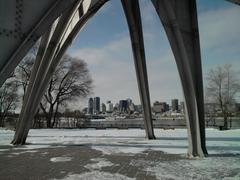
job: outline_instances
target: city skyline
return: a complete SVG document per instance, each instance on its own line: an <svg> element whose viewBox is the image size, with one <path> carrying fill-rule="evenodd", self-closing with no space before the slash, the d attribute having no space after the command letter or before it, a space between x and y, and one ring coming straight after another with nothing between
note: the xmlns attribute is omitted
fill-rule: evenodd
<svg viewBox="0 0 240 180"><path fill-rule="evenodd" d="M84 108L88 107L89 110L89 106L90 107L92 114L94 111L94 109L98 109L98 110L100 109L93 106L97 106L93 104L95 104L95 99L98 98L98 102L99 106L98 104L99 108L102 104L106 104L105 105L109 103L113 104L114 107L117 103L119 106L122 102L122 101L125 101L133 103L135 105L141 105L141 103L136 103L132 100L133 99L129 97L120 99L116 101L112 101L111 99L106 100L108 101L103 101L101 97L98 96L94 97L96 96L92 96L87 99L87 103ZM180 106L182 105L180 104L185 102L177 98L171 98L169 102L167 101L155 100L152 102L151 103L152 107L155 103L165 103L171 107L173 103L174 105L175 106L177 105ZM179 109L175 107L176 111L177 110ZM126 102L123 102L124 103Z"/></svg>
<svg viewBox="0 0 240 180"><path fill-rule="evenodd" d="M78 57L85 60L88 65L93 79L94 87L94 93L90 96L101 96L105 103L109 99L116 101L125 97L132 97L133 101L140 104L140 102L134 65L127 25L121 6L120 1L109 1L88 23L82 31L80 35L76 38L68 52L70 55ZM199 15L199 26L201 46L204 85L206 82L206 76L209 69L226 63L230 63L236 71L239 71L240 63L239 59L240 45L240 25L236 23L240 17L239 7L231 3L223 1L217 1L197 0ZM182 90L174 58L167 40L166 35L150 1L144 0L140 2L142 17L146 55L151 101L152 104L155 100L170 102L172 98L177 98L182 102ZM74 106L83 106L87 104L87 99L80 102L76 102Z"/></svg>

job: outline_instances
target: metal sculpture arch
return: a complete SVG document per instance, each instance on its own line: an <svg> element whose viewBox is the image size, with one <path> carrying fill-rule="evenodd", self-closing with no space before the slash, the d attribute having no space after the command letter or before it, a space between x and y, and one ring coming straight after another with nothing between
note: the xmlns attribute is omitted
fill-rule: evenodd
<svg viewBox="0 0 240 180"><path fill-rule="evenodd" d="M33 117L35 113L49 81L55 69L61 58L77 34L87 22L108 0L43 0L39 1L35 0L10 0L8 1L0 0L0 87L10 75L21 60L38 39L41 38L41 42L31 74L26 96L24 100L15 135L12 144L24 144L31 126ZM199 37L197 17L196 0L151 0L163 25L170 43L175 58L181 81L186 105L186 118L188 129L188 135L189 143L188 154L194 156L203 156L207 154L205 142L205 131L203 101L203 88ZM121 0L129 28L140 97L143 106L145 130L147 138L151 139L155 139L151 114L151 106L149 92L147 72L143 36L139 4L138 0ZM234 0L235 3L240 1Z"/></svg>

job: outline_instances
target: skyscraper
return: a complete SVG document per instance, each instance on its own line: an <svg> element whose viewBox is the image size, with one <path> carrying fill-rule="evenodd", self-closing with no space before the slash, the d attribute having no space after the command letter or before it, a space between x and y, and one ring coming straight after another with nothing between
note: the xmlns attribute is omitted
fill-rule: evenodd
<svg viewBox="0 0 240 180"><path fill-rule="evenodd" d="M101 105L101 111L102 113L106 113L106 106L103 102Z"/></svg>
<svg viewBox="0 0 240 180"><path fill-rule="evenodd" d="M179 103L181 104L180 105L181 109L180 109L183 114L185 111L185 105L183 101Z"/></svg>
<svg viewBox="0 0 240 180"><path fill-rule="evenodd" d="M88 105L88 114L93 114L93 98L89 98Z"/></svg>
<svg viewBox="0 0 240 180"><path fill-rule="evenodd" d="M113 103L110 102L112 101L107 101L106 110L108 113L114 112L113 111Z"/></svg>
<svg viewBox="0 0 240 180"><path fill-rule="evenodd" d="M179 110L178 105L178 99L172 99L172 111L178 111Z"/></svg>
<svg viewBox="0 0 240 180"><path fill-rule="evenodd" d="M127 112L128 105L128 101L126 100L120 100L119 103L119 111L122 112Z"/></svg>
<svg viewBox="0 0 240 180"><path fill-rule="evenodd" d="M153 108L153 112L158 113L162 113L168 111L167 103L165 102L160 102L156 101L155 103L154 101Z"/></svg>
<svg viewBox="0 0 240 180"><path fill-rule="evenodd" d="M93 112L94 114L98 114L100 111L100 97L94 97L93 106Z"/></svg>

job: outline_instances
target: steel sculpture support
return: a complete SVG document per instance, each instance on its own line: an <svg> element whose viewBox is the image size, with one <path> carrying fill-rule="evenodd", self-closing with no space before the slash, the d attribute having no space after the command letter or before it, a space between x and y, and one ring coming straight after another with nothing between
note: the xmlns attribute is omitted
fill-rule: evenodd
<svg viewBox="0 0 240 180"><path fill-rule="evenodd" d="M101 0L96 3L91 7L88 10L85 14L78 11L84 11L81 2L83 1L76 2L75 6L68 12L63 15L59 21L57 26L52 36L46 52L42 60L42 62L38 68L39 73L35 74L34 81L34 85L30 93L27 95L31 97L29 100L24 101L27 105L21 114L20 119L21 122L26 122L25 127L24 133L20 135L20 136L16 134L13 144L24 144L26 140L28 132L32 124L32 119L33 119L42 97L55 70L59 62L67 48L71 43L74 38L89 18L93 16L97 11L97 10L101 8L104 3L109 0ZM73 30L68 34L66 34L70 24L73 25L73 18L77 13L82 14L78 22L74 24L75 26ZM21 131L21 129L18 130Z"/></svg>
<svg viewBox="0 0 240 180"><path fill-rule="evenodd" d="M234 3L238 5L240 5L240 0L226 0L233 3Z"/></svg>
<svg viewBox="0 0 240 180"><path fill-rule="evenodd" d="M190 156L203 156L207 154L205 143L205 133L204 110L203 88L201 63L200 48L198 28L196 3L195 0L183 0L179 1L171 0L152 0L154 6L160 18L165 30L175 57L176 62L180 77L184 95L185 102L186 118L188 127L188 131L189 147L188 152Z"/></svg>
<svg viewBox="0 0 240 180"><path fill-rule="evenodd" d="M46 47L42 47L46 49L45 50L44 56L41 59L41 61L38 68L37 66L38 62L37 60L35 64L33 70L37 70L32 73L33 77L29 77L34 80L33 81L29 83L32 85L28 87L26 97L23 103L23 107L24 107L21 112L18 125L13 142L11 143L16 144L23 144L25 143L28 132L32 124L32 119L29 119L33 116L31 109L33 108L37 108L38 106L37 107L33 107L34 102L38 98L39 90L42 84L42 83L47 71L56 51L61 38L66 30L69 23L70 19L75 11L79 4L79 0L78 2L77 0L74 6L70 8L60 17L56 27L50 40Z"/></svg>
<svg viewBox="0 0 240 180"><path fill-rule="evenodd" d="M124 10L128 25L131 39L133 53L136 73L137 76L138 86L141 102L143 108L144 122L145 127L146 135L148 139L155 139L152 120L151 107L149 91L148 80L146 63L145 56L144 44L141 19L139 4L138 0L122 0L122 5Z"/></svg>
<svg viewBox="0 0 240 180"><path fill-rule="evenodd" d="M40 19L34 24L33 25L32 21L27 29L30 29L29 32L19 32L15 34L13 32L12 34L7 36L9 40L5 42L9 42L13 40L15 40L8 46L12 49L7 49L7 52L13 52L5 56L2 56L0 60L3 65L1 66L0 67L0 87L11 74L14 70L15 68L23 58L29 50L35 43L51 26L56 18L60 16L62 12L69 8L76 0L70 0L66 1L58 0L53 3L53 4L49 6L48 10L45 12L43 11ZM30 5L37 2L32 1L28 3ZM12 30L12 29L8 32L17 31L19 30ZM28 34L25 38L23 34ZM34 13L30 16L34 17ZM38 6L34 6L35 9ZM32 9L32 12L34 12L34 9ZM27 22L21 22L22 24ZM16 12L12 12L10 13L14 13Z"/></svg>
<svg viewBox="0 0 240 180"><path fill-rule="evenodd" d="M30 97L31 91L32 90L36 75L37 75L38 69L40 65L42 62L43 57L46 51L47 45L48 47L49 40L51 36L52 27L49 31L44 34L41 39L41 42L38 49L38 53L37 53L33 68L32 69L30 77L29 82L26 93L21 110L20 116L16 126L16 131L13 139L12 144L24 144L22 138L26 128L28 119L26 117L25 119L22 117L29 115L30 115L30 113L27 108L27 103Z"/></svg>

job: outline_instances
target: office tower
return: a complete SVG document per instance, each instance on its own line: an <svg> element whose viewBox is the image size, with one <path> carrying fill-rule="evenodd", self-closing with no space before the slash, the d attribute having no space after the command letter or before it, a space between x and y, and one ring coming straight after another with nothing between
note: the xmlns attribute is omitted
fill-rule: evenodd
<svg viewBox="0 0 240 180"><path fill-rule="evenodd" d="M128 101L126 100L120 100L119 103L119 111L122 112L127 112L128 106Z"/></svg>
<svg viewBox="0 0 240 180"><path fill-rule="evenodd" d="M101 111L102 113L106 113L106 106L103 102L101 105Z"/></svg>
<svg viewBox="0 0 240 180"><path fill-rule="evenodd" d="M162 113L167 111L168 107L167 108L167 103L165 102L160 102L156 101L155 103L154 101L153 108L153 112L158 113Z"/></svg>
<svg viewBox="0 0 240 180"><path fill-rule="evenodd" d="M93 98L89 98L88 103L88 114L93 114Z"/></svg>
<svg viewBox="0 0 240 180"><path fill-rule="evenodd" d="M180 109L183 114L185 111L185 106L183 101L181 102L180 103Z"/></svg>
<svg viewBox="0 0 240 180"><path fill-rule="evenodd" d="M134 107L136 112L137 112L141 113L143 109L142 110L142 105L135 105Z"/></svg>
<svg viewBox="0 0 240 180"><path fill-rule="evenodd" d="M113 103L110 102L112 101L107 101L106 110L106 112L110 113L113 112L114 107L113 109Z"/></svg>
<svg viewBox="0 0 240 180"><path fill-rule="evenodd" d="M161 113L162 111L161 112L160 102L157 101L153 103L153 112L157 113Z"/></svg>
<svg viewBox="0 0 240 180"><path fill-rule="evenodd" d="M179 110L178 105L178 99L172 99L172 111L178 111Z"/></svg>
<svg viewBox="0 0 240 180"><path fill-rule="evenodd" d="M94 114L98 114L100 111L100 97L94 97L93 106L93 112Z"/></svg>

